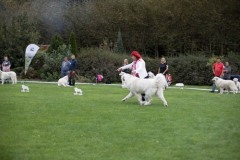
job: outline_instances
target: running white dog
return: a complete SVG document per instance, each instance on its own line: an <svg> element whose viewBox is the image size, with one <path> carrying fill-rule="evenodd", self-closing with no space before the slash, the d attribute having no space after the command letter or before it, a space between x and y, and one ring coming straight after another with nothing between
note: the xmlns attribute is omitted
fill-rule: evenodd
<svg viewBox="0 0 240 160"><path fill-rule="evenodd" d="M212 80L216 85L216 87L220 89L220 94L223 94L223 90L226 89L228 92L231 91L233 92L233 94L237 93L237 88L235 84L232 80L224 80L218 77L214 77Z"/></svg>
<svg viewBox="0 0 240 160"><path fill-rule="evenodd" d="M240 91L240 81L239 83L238 78L234 78L233 80L238 90L239 93Z"/></svg>
<svg viewBox="0 0 240 160"><path fill-rule="evenodd" d="M68 85L68 79L69 81L68 76L69 75L67 75L63 77L58 80L58 86L62 86L61 85L65 87L70 85Z"/></svg>
<svg viewBox="0 0 240 160"><path fill-rule="evenodd" d="M22 89L21 92L29 92L29 87L25 85L22 85Z"/></svg>
<svg viewBox="0 0 240 160"><path fill-rule="evenodd" d="M136 95L141 106L142 105L147 105L151 104L151 97L154 95L156 95L163 101L164 105L164 106L168 106L166 99L164 97L163 91L165 87L166 83L167 85L166 80L163 74L158 74L152 79L142 79L138 78L126 73L122 72L120 74L122 82L122 86L125 88L129 89L130 93L124 98L123 97L122 101L125 101L130 98ZM144 94L145 92L145 101L142 101L141 98L141 94Z"/></svg>
<svg viewBox="0 0 240 160"><path fill-rule="evenodd" d="M154 73L150 72L148 72L148 75L150 79L154 79L155 77ZM164 83L164 91L168 86L168 85L167 81L164 81L165 85Z"/></svg>
<svg viewBox="0 0 240 160"><path fill-rule="evenodd" d="M3 82L7 79L11 79L12 83L12 84L16 84L17 82L17 77L15 72L13 71L8 72L4 72L0 70L0 75L2 82L3 85L5 83Z"/></svg>

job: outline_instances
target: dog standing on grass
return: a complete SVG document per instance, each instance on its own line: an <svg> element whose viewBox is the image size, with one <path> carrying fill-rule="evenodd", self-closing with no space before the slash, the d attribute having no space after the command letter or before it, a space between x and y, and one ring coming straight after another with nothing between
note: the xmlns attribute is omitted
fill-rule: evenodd
<svg viewBox="0 0 240 160"><path fill-rule="evenodd" d="M12 83L12 84L16 84L17 82L17 77L15 72L13 71L8 72L4 72L0 70L0 76L2 81L2 85L3 85L5 80L7 79L11 79Z"/></svg>
<svg viewBox="0 0 240 160"><path fill-rule="evenodd" d="M222 95L225 88L228 92L232 91L234 95L236 92L237 94L237 90L238 90L235 84L232 80L224 80L218 77L214 77L212 80L216 85L216 87L220 89L220 95L221 93Z"/></svg>
<svg viewBox="0 0 240 160"><path fill-rule="evenodd" d="M234 78L233 80L238 90L239 93L240 91L240 81L239 83L238 78Z"/></svg>

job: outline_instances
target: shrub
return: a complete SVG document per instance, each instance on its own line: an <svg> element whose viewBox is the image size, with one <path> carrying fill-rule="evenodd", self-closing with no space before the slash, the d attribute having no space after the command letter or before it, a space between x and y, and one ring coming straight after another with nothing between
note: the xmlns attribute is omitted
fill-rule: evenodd
<svg viewBox="0 0 240 160"><path fill-rule="evenodd" d="M86 49L82 49L80 54L78 54L76 58L78 62L77 73L77 80L81 82L95 82L96 74L103 74L105 82L109 80L112 82L120 82L119 73L115 70L122 65L123 59L128 58L130 63L131 61L129 54L120 54L114 53L108 50L104 50L96 48L90 48ZM213 57L207 57L203 54L198 55L182 55L178 57L174 57L166 58L169 66L169 72L173 78L173 83L181 82L190 85L208 85L212 84L211 80L214 76L211 69L212 63L210 64L208 63L213 61ZM60 76L61 64L64 56L70 56L70 48L65 45L61 45L58 52L54 51L50 53L39 53L34 57L33 61L25 78L34 79L40 79L50 81L59 79ZM239 73L239 62L240 56L235 53L229 53L228 57L224 57L224 59L230 62L232 69L234 74ZM154 59L147 57L143 57L146 63L147 72L148 70L156 74L158 70L159 59ZM21 68L16 68L17 71Z"/></svg>
<svg viewBox="0 0 240 160"><path fill-rule="evenodd" d="M74 32L71 32L69 40L69 44L71 48L71 53L73 54L77 54L78 52L76 40L76 36Z"/></svg>
<svg viewBox="0 0 240 160"><path fill-rule="evenodd" d="M169 68L169 73L171 73L173 78L173 80L175 83L180 82L182 82L189 85L205 85L213 83L211 81L211 80L213 76L211 66L207 65L208 61L208 58L204 56L200 55L196 56L192 55L187 55L185 56L181 56L173 58L169 58L168 60Z"/></svg>
<svg viewBox="0 0 240 160"><path fill-rule="evenodd" d="M130 55L122 54L116 54L110 51L98 49L94 49L92 48L90 49L83 49L80 54L77 58L78 62L78 74L85 77L95 83L95 79L97 74L101 74L103 75L105 80L109 79L110 81L115 82L120 82L119 73L115 70L122 65L123 59L130 57L128 56Z"/></svg>
<svg viewBox="0 0 240 160"><path fill-rule="evenodd" d="M70 55L70 48L65 45L62 45L58 47L58 51L53 50L52 52L46 52L48 53L42 52L37 53L35 57L34 57L29 69L26 75L22 72L21 75L22 78L35 79L40 79L44 80L51 81L59 79L60 75L61 68L61 64L65 56L69 57Z"/></svg>

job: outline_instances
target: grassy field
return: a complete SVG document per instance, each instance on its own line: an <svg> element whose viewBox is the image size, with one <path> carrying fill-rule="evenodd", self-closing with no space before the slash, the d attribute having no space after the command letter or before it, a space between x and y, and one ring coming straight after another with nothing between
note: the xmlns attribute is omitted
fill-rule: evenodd
<svg viewBox="0 0 240 160"><path fill-rule="evenodd" d="M53 160L57 159L68 160L142 160L240 160L240 95L227 94L221 95L204 91L181 89L168 89L164 92L169 105L169 108L164 108L160 100L154 98L151 106L145 107L138 105L137 100L133 98L126 102L119 102L129 91L118 86L88 85L76 85L84 91L84 96L73 96L73 88L67 88L59 87L55 84L33 84L29 83L30 93L20 93L21 84L13 85L8 84L0 86L0 160Z"/></svg>

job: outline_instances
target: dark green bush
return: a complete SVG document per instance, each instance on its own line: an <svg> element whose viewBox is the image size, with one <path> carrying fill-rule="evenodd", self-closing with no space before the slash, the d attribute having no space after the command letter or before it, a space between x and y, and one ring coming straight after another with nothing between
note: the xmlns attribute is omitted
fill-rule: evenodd
<svg viewBox="0 0 240 160"><path fill-rule="evenodd" d="M78 62L77 75L77 80L81 82L95 82L96 74L102 74L104 77L104 81L109 80L112 82L120 82L119 73L115 70L122 65L123 59L127 58L131 64L131 59L129 54L117 54L110 51L96 48L90 48L88 49L82 49L80 54L77 55L76 58ZM211 67L213 67L207 63L212 60L212 57L207 57L203 54L198 55L184 55L177 57L173 57L167 58L167 62L169 66L169 72L173 78L173 83L182 83L190 85L208 85L212 84L211 80L214 75L213 75ZM55 81L60 78L61 64L64 56L70 57L70 49L64 45L60 47L59 52L43 53L39 53L34 57L33 61L25 78L34 79L40 79L50 81L54 80ZM224 57L224 61L229 61L231 66L233 70L233 74L239 74L239 63L240 57L238 54L230 53L229 52L228 57ZM156 74L158 70L159 59L154 59L147 57L143 57L146 63L147 72L148 70ZM16 68L17 71L21 68Z"/></svg>
<svg viewBox="0 0 240 160"><path fill-rule="evenodd" d="M204 56L200 55L196 56L197 55L187 55L185 56L181 56L173 58L169 58L168 60L169 68L169 72L172 76L173 78L173 82L178 83L182 82L183 83L190 85L205 85L213 83L211 81L213 75L211 67L212 66L207 65L208 61L208 58Z"/></svg>
<svg viewBox="0 0 240 160"><path fill-rule="evenodd" d="M94 82L97 74L101 74L104 76L105 82L108 78L109 79L113 82L118 82L120 81L119 74L120 73L115 70L122 65L123 61L123 59L128 58L129 58L129 55L123 54L117 54L110 51L98 49L83 49L77 58L78 62L78 74L87 78Z"/></svg>

